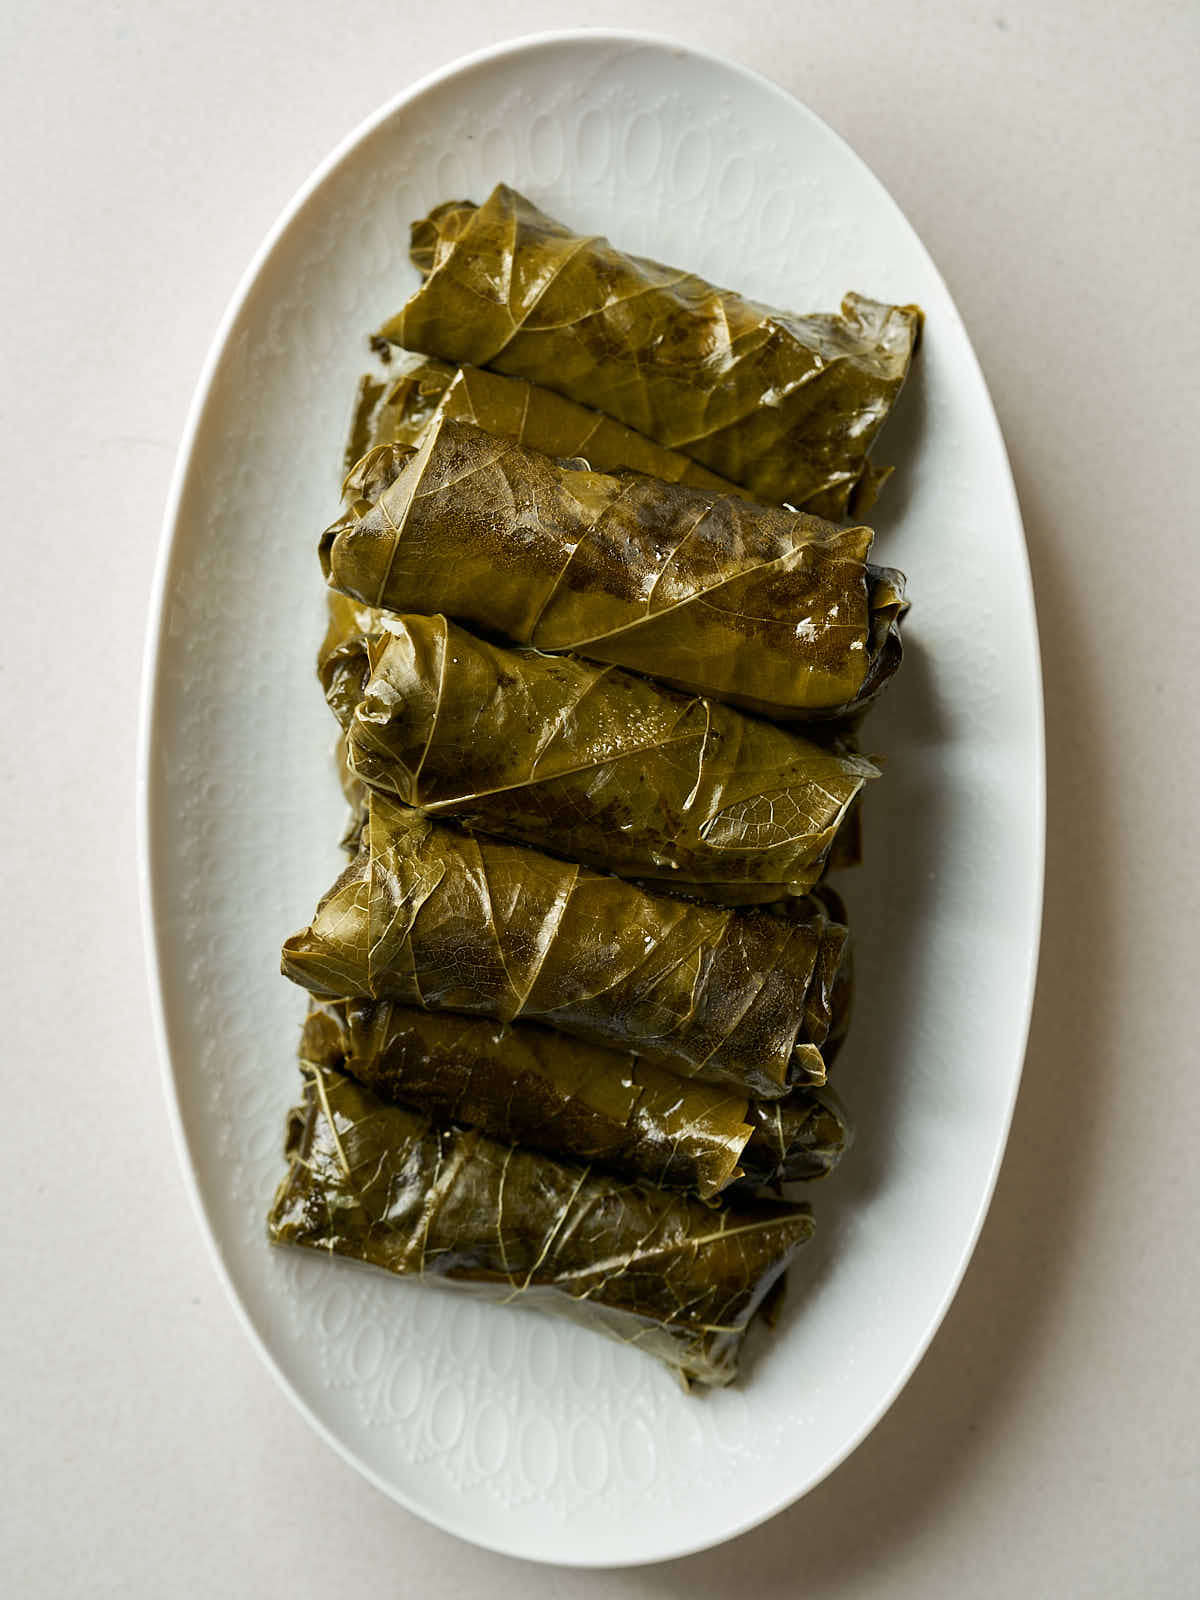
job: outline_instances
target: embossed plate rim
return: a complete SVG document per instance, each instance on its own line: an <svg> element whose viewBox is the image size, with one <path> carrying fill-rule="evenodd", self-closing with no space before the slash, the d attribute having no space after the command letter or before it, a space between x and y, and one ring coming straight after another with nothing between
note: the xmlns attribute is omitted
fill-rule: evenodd
<svg viewBox="0 0 1200 1600"><path fill-rule="evenodd" d="M776 97L806 116L859 167L866 168L842 140L790 94L748 68L672 39L650 33L602 29L568 29L540 33L480 50L435 71L398 95L362 123L322 162L288 205L247 268L214 335L189 412L169 494L152 595L142 686L138 776L139 883L153 1017L170 1123L186 1185L214 1263L245 1332L273 1375L316 1432L382 1491L448 1531L503 1552L531 1559L573 1560L580 1565L634 1564L686 1555L742 1533L809 1491L850 1454L887 1411L927 1348L957 1290L981 1228L995 1184L1020 1079L1020 1060L1013 1073L1007 1108L980 1203L959 1262L933 1315L888 1389L869 1408L859 1429L801 1483L787 1483L779 1497L724 1527L698 1529L684 1541L651 1548L643 1542L609 1557L590 1551L565 1557L560 1549L547 1555L523 1542L487 1537L465 1517L440 1514L369 1464L315 1412L282 1369L236 1288L205 1202L185 1126L169 1044L160 941L166 937L162 920L156 914L156 836L160 823L160 793L153 780L158 733L156 720L168 596L177 546L176 533L197 439L202 429L216 373L241 312L265 266L309 200L359 145L390 119L447 81L496 61L565 45L657 48L718 67L738 77L761 95ZM1034 704L1030 709L1036 735L1031 806L1036 842L1032 865L1036 876L1035 911L1040 910L1044 827L1044 748L1040 676L1034 631ZM1036 913L1029 943L1020 1038L1027 1036L1037 965L1039 919ZM997 422L980 375L989 427L1008 470ZM1027 558L1021 572L1030 619L1035 615ZM1020 514L1009 475L1010 517L1020 533Z"/></svg>

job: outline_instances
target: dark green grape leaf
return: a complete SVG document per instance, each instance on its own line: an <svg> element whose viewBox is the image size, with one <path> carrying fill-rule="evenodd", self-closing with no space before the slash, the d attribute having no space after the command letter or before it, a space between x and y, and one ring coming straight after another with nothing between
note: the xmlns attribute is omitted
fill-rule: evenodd
<svg viewBox="0 0 1200 1600"><path fill-rule="evenodd" d="M410 1277L446 1281L488 1296L562 1311L666 1361L686 1379L710 1385L728 1383L736 1374L738 1348L749 1320L813 1229L807 1207L750 1201L720 1208L646 1183L634 1182L493 1140L388 1103L346 1076L316 1065L307 1069L303 1101L289 1119L287 1173L277 1192L268 1220L270 1239L334 1253Z"/></svg>
<svg viewBox="0 0 1200 1600"><path fill-rule="evenodd" d="M683 1078L634 1056L585 1043L531 1023L504 1025L493 1021L369 1000L313 1001L303 1030L301 1062L345 1072L386 1099L483 1132L490 1137L560 1155L670 1187L690 1189L709 1200L734 1182L742 1189L822 1176L838 1162L850 1139L845 1114L829 1090L802 1088L777 1102L750 1101L728 1089Z"/></svg>
<svg viewBox="0 0 1200 1600"><path fill-rule="evenodd" d="M544 1022L592 1042L629 1050L685 1076L733 1084L747 1093L779 1098L792 1084L825 1080L820 1047L834 1021L834 996L848 936L815 899L785 918L651 894L619 879L483 836L469 836L373 795L359 853L321 902L311 926L284 944L283 973L319 996L388 999L429 1009Z"/></svg>
<svg viewBox="0 0 1200 1600"><path fill-rule="evenodd" d="M662 1067L531 1024L503 1025L484 1018L424 1011L383 1001L314 1001L303 1030L301 1061L346 1072L384 1098L481 1131L491 1137L594 1164L669 1187L691 1189L709 1199L741 1175L739 1159L750 1134L746 1098L719 1086L679 1078ZM760 1119L760 1157L780 1169L787 1157L775 1154L785 1126L779 1118Z"/></svg>
<svg viewBox="0 0 1200 1600"><path fill-rule="evenodd" d="M922 327L919 307L886 305L856 294L847 295L838 314L799 315L752 302L689 273L617 251L602 237L577 235L502 183L482 206L453 201L414 224L412 257L427 275L423 284L380 334L387 341L446 361L470 364L534 382L608 415L667 447L687 454L765 501L784 502L832 519L863 513L885 474L872 470L866 457L905 381Z"/></svg>
<svg viewBox="0 0 1200 1600"><path fill-rule="evenodd" d="M873 534L866 528L839 529L810 516L634 475L615 476L574 469L464 423L441 419L429 426L417 451L386 445L363 459L352 476L359 497L323 537L320 557L330 585L372 607L443 614L514 642L551 652L570 651L782 718L834 718L860 713L896 669L900 656L899 619L904 610L903 575L865 562Z"/></svg>
<svg viewBox="0 0 1200 1600"><path fill-rule="evenodd" d="M804 893L816 882L847 810L877 769L861 756L835 753L724 704L674 691L638 676L571 657L504 648L477 638L441 616L391 618L390 629L371 648L371 672L348 724L348 764L365 785L427 812L629 876L679 890L699 885L734 904Z"/></svg>

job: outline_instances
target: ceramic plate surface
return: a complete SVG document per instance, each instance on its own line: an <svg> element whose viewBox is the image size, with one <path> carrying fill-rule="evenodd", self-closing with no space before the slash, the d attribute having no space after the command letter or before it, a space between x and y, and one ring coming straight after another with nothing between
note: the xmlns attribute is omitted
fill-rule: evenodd
<svg viewBox="0 0 1200 1600"><path fill-rule="evenodd" d="M523 41L468 60L405 93L356 134L314 175L253 264L215 341L184 440L166 525L147 663L142 759L144 904L169 1096L185 1168L233 1299L264 1356L316 1429L374 1482L412 1510L469 1539L523 1557L584 1565L648 1561L697 1550L741 1531L806 1492L865 1435L897 1393L937 1327L967 1262L993 1186L1020 1074L1036 963L1043 849L1043 750L1036 628L1020 519L998 426L967 335L929 255L879 182L826 126L788 95L743 69L659 40L587 31ZM340 455L367 335L417 282L406 258L408 223L443 198L482 197L503 178L567 222L797 311L834 308L847 289L925 306L928 330L916 371L876 455L901 464L878 509L877 559L906 569L913 601L903 670L869 722L866 743L889 763L866 808L866 866L842 877L857 941L857 1018L835 1079L856 1117L859 1139L838 1178L812 1193L820 1231L795 1273L780 1327L751 1336L742 1382L726 1392L688 1396L651 1360L574 1326L267 1246L263 1219L281 1168L283 1117L299 1086L293 1055L304 997L278 975L279 950L338 870L342 806L331 761L332 727L312 670L324 612L315 541L336 510Z"/></svg>

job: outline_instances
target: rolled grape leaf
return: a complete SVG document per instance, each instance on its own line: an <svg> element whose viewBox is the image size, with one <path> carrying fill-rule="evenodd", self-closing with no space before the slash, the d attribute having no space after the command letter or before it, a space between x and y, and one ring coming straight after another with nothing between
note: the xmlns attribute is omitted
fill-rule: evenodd
<svg viewBox="0 0 1200 1600"><path fill-rule="evenodd" d="M820 1046L833 1024L833 997L848 935L814 899L807 917L738 911L645 892L615 877L557 860L527 848L466 835L372 794L360 852L320 903L311 926L284 944L282 971L318 997L390 999L428 1009L543 1022L595 1043L631 1050L684 1076L737 1085L743 1092L777 1098L795 1083L824 1081Z"/></svg>
<svg viewBox="0 0 1200 1600"><path fill-rule="evenodd" d="M715 474L684 453L669 450L610 417L580 405L538 384L469 366L459 367L433 360L419 360L385 385L367 377L361 380L359 404L346 455L347 473L370 449L382 445L417 446L433 418L442 416L472 424L494 436L515 438L519 443L555 458L582 458L597 472L632 470L670 482L680 482L716 493L748 497L747 492Z"/></svg>
<svg viewBox="0 0 1200 1600"><path fill-rule="evenodd" d="M328 625L317 659L318 676L327 702L341 726L348 729L354 712L363 694L369 674L368 644L387 627L388 614L330 589L328 595Z"/></svg>
<svg viewBox="0 0 1200 1600"><path fill-rule="evenodd" d="M765 501L782 502L833 519L864 512L881 478L866 457L907 376L922 324L919 307L886 305L856 294L847 295L838 314L799 315L750 301L688 273L615 250L603 237L577 235L502 183L482 206L452 201L413 226L413 259L429 275L404 307L381 331L382 339L450 362L465 363L532 381L606 414L671 449L685 453Z"/></svg>
<svg viewBox="0 0 1200 1600"><path fill-rule="evenodd" d="M405 1276L445 1281L489 1296L559 1311L660 1358L691 1382L725 1384L735 1377L739 1347L748 1322L813 1229L807 1207L751 1201L720 1209L681 1194L553 1159L389 1104L349 1078L320 1067L306 1070L303 1101L289 1117L286 1172L267 1219L271 1241L334 1253Z"/></svg>
<svg viewBox="0 0 1200 1600"><path fill-rule="evenodd" d="M370 651L391 634L403 635L421 619L406 618L367 606L328 589L330 621L318 660L318 672L329 704L343 729L349 729L370 677ZM783 882L770 884L761 870L753 882L746 873L738 878L732 863L727 863L721 883L675 872L657 881L650 865L633 873L650 888L663 887L732 904L760 903L792 892ZM862 863L861 791L845 808L824 861L824 870L842 869ZM824 759L834 762L843 782L853 769L863 768L864 780L878 769L857 751L852 741L840 737L821 746ZM351 767L344 737L337 744L339 779L359 824L365 811L367 787ZM593 860L582 851L580 837L575 837L569 850L540 833L532 840L581 860ZM501 827L499 808L489 796L489 819L485 830L519 839L514 827ZM604 857L593 861L624 874L628 869L618 864L609 838ZM731 715L720 702L689 701L692 706L707 704L716 723ZM694 831L703 827L703 813L695 798L686 806ZM671 694L638 679L642 694ZM466 822L468 807L442 806ZM637 849L629 850L627 841L618 840L631 863L638 858ZM439 722L436 731L437 745L444 747L446 736ZM697 756L697 768L705 766L712 750ZM385 792L398 792L395 781L378 785ZM539 760L539 781L545 782L549 774ZM744 771L747 759L743 752L736 765ZM783 730L775 730L775 738L788 739ZM488 708L481 707L480 717L487 717Z"/></svg>
<svg viewBox="0 0 1200 1600"><path fill-rule="evenodd" d="M530 1024L507 1026L486 1019L423 1011L386 1002L356 1000L313 1004L304 1026L301 1061L344 1071L387 1099L478 1130L498 1139L600 1165L670 1187L693 1189L709 1199L742 1175L738 1158L752 1130L746 1121L747 1099L719 1086L681 1079L661 1067ZM764 1119L764 1128L774 1130L778 1119Z"/></svg>
<svg viewBox="0 0 1200 1600"><path fill-rule="evenodd" d="M719 889L730 902L764 901L805 892L816 882L848 807L877 769L862 757L834 754L784 729L718 702L669 690L644 678L570 657L496 647L437 615L394 618L371 651L372 672L348 725L350 768L368 786L424 811L619 873L678 889L697 883Z"/></svg>
<svg viewBox="0 0 1200 1600"><path fill-rule="evenodd" d="M458 621L547 652L574 652L781 718L840 718L860 713L893 673L901 657L898 621L904 610L902 574L866 564L873 535L867 528L838 529L813 517L634 475L614 476L576 469L460 422L440 418L430 425L417 451L385 446L365 457L352 476L359 497L321 539L321 560L330 586L367 604L397 612L443 613Z"/></svg>
<svg viewBox="0 0 1200 1600"><path fill-rule="evenodd" d="M410 231L410 260L424 278L447 256L458 237L472 219L478 207L468 201L450 201L439 204L424 218L412 221Z"/></svg>
<svg viewBox="0 0 1200 1600"><path fill-rule="evenodd" d="M734 1185L735 1189L768 1186L797 1181L809 1181L826 1176L836 1167L852 1143L853 1135L847 1112L834 1092L827 1087L798 1089L784 1099L776 1101L751 1100L746 1115L752 1131L741 1156L742 1178Z"/></svg>
<svg viewBox="0 0 1200 1600"><path fill-rule="evenodd" d="M634 1056L583 1043L534 1024L500 1025L492 1021L368 1000L312 1002L302 1035L301 1062L346 1072L384 1098L481 1131L494 1138L591 1163L665 1186L692 1189L707 1200L745 1176L758 1186L820 1176L835 1165L849 1141L845 1117L835 1099L822 1090L802 1089L777 1102L750 1101L718 1086L684 1079Z"/></svg>
<svg viewBox="0 0 1200 1600"><path fill-rule="evenodd" d="M369 648L394 622L391 614L363 604L327 588L328 624L317 658L318 675L327 702L342 729L336 743L336 761L340 785L351 812L341 843L348 848L355 850L366 810L367 789L349 763L345 731L365 690L369 672Z"/></svg>

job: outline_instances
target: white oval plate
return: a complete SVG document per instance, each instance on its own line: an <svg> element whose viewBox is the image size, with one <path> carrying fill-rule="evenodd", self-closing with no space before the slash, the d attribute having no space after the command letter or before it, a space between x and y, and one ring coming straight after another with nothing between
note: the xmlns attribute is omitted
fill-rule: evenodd
<svg viewBox="0 0 1200 1600"><path fill-rule="evenodd" d="M144 909L169 1097L183 1161L222 1273L253 1340L311 1424L379 1487L442 1527L511 1555L574 1564L636 1563L681 1555L735 1535L808 1491L862 1439L894 1398L936 1330L967 1262L993 1188L1020 1073L1036 964L1043 852L1043 748L1036 626L1019 514L996 418L962 323L927 252L879 182L814 114L752 72L661 40L589 30L520 41L469 59L406 92L349 139L305 186L252 265L218 333L192 409L170 501L148 647L142 756ZM901 464L880 506L878 556L907 570L913 598L904 669L869 724L869 743L888 754L888 772L868 801L865 867L844 880L857 938L858 1016L836 1079L858 1117L858 1143L837 1179L814 1192L820 1230L794 1278L780 1328L753 1334L742 1382L724 1393L688 1396L648 1358L527 1310L498 1308L266 1245L263 1218L280 1171L283 1117L299 1083L292 1058L303 998L278 976L278 951L336 872L342 810L330 759L332 727L312 672L323 607L315 541L337 506L338 461L367 335L416 283L406 260L408 222L445 197L482 197L504 178L568 221L766 300L802 310L834 307L847 288L926 307L928 337L879 455Z"/></svg>

